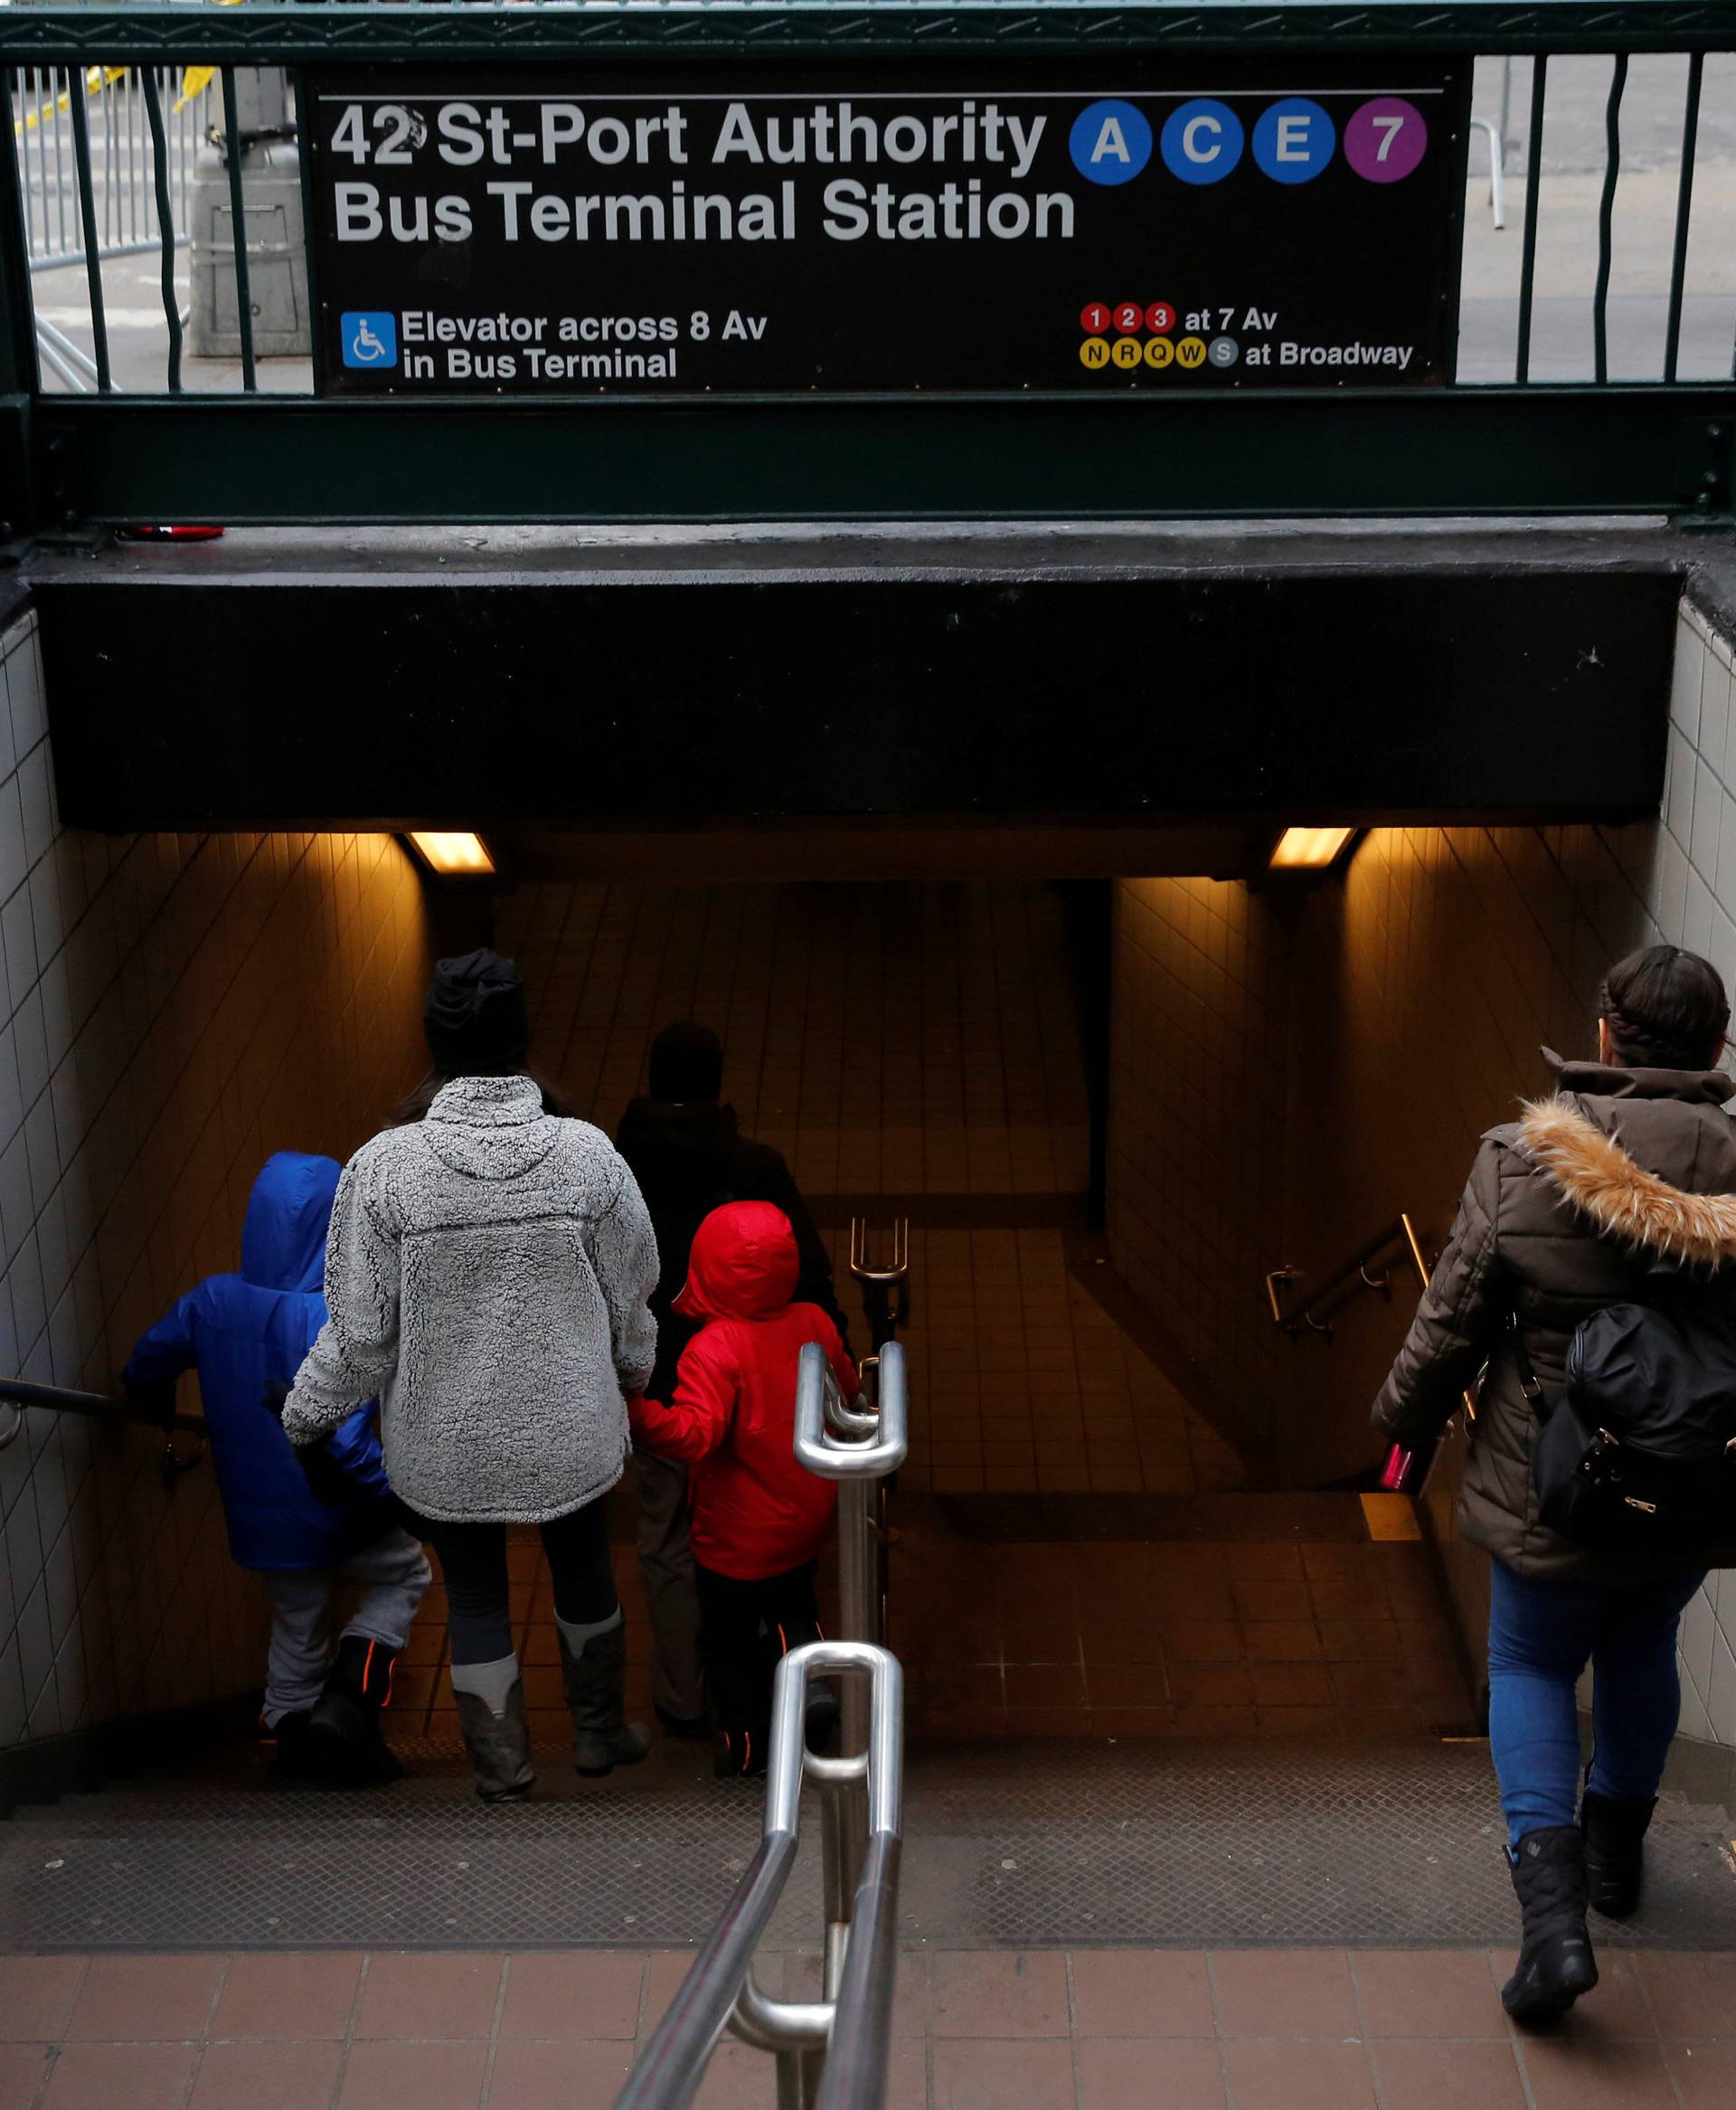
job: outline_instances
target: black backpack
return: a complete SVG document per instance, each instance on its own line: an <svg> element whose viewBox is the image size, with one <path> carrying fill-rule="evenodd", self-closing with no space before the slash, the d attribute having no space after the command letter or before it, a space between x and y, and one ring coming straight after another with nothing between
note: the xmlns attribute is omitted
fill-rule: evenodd
<svg viewBox="0 0 1736 2110"><path fill-rule="evenodd" d="M1736 1533L1736 1322L1709 1310L1689 1277L1661 1270L1654 1276L1655 1302L1626 1302L1604 1308L1580 1323L1569 1348L1565 1390L1551 1409L1526 1355L1515 1320L1515 1352L1523 1390L1543 1426L1534 1470L1543 1522L1561 1536L1590 1550L1620 1558L1677 1557L1691 1566L1696 1552Z"/></svg>

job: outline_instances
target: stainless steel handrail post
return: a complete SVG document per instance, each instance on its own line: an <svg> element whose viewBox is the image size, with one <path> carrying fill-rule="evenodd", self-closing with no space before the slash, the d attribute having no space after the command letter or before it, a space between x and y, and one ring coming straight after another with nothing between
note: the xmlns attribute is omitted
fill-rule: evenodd
<svg viewBox="0 0 1736 2110"><path fill-rule="evenodd" d="M844 1483L839 1488L839 1624L844 1638L879 1642L878 1600L874 1584L874 1550L870 1530L870 1508L878 1483L856 1478ZM827 1898L826 1992L835 1999L841 1983L856 1891L862 1877L866 1843L860 1790L846 1786L828 1790L823 1813L835 1836L835 1852L827 1854L827 1873L835 1876L835 1892ZM865 1749L869 1730L869 1696L861 1679L848 1676L842 1681L840 1723L842 1747L847 1754Z"/></svg>
<svg viewBox="0 0 1736 2110"><path fill-rule="evenodd" d="M908 1448L908 1403L903 1349L892 1341L878 1358L878 1400L873 1412L845 1406L819 1343L803 1348L798 1371L794 1451L808 1470L838 1483L839 1619L842 1639L882 1645L875 1521L881 1479L902 1464ZM868 1841L860 1785L847 1781L826 1788L823 1803L823 1879L826 1916L825 1991L835 2000L843 1981L855 1901L863 1874ZM870 1696L861 1678L846 1675L841 1689L841 1732L844 1752L852 1755L866 1752L871 1730Z"/></svg>
<svg viewBox="0 0 1736 2110"><path fill-rule="evenodd" d="M842 2021L849 2042L864 2049L856 2065L871 2094L851 2097L852 2110L882 2097L889 2008L869 1994L865 2019L844 2018L835 2001L789 2002L770 1999L753 1982L752 1963L796 1860L801 1791L805 1776L829 1789L843 1783L863 1788L872 1841L897 1843L901 1836L903 1711L901 1671L885 1650L839 1638L793 1650L778 1667L774 1691L763 1835L753 1860L617 2099L616 2110L684 2110L701 2086L707 2061L725 2028L777 2058L778 2110L816 2110L827 2041ZM843 1672L865 1680L871 1698L870 1730L858 1756L830 1759L806 1751L806 1692L811 1675ZM875 1881L897 1882L898 1859L882 1844L869 1861ZM867 1908L895 1923L895 1897L876 1895ZM881 2051L878 2074L872 2059L876 2030Z"/></svg>
<svg viewBox="0 0 1736 2110"><path fill-rule="evenodd" d="M778 2110L814 2110L824 2061L824 2054L790 2049L778 2051L776 2056L777 2096Z"/></svg>
<svg viewBox="0 0 1736 2110"><path fill-rule="evenodd" d="M863 1811L860 1793L853 1781L821 1782L821 1866L823 1912L825 1923L822 1970L823 1995L828 2001L835 2000L850 1930L852 1903L860 1870ZM861 1738L851 1733L859 1681L850 1679L844 1680L840 1734L847 1748Z"/></svg>
<svg viewBox="0 0 1736 2110"><path fill-rule="evenodd" d="M831 2010L826 2002L793 2002L773 1999L760 1987L750 1967L730 2018L729 2029L742 2041L776 2055L825 2050L831 2027Z"/></svg>
<svg viewBox="0 0 1736 2110"><path fill-rule="evenodd" d="M890 1342L881 1354L877 1406L872 1414L827 1404L827 1385L837 1399L824 1350L812 1342L802 1349L797 1379L794 1444L795 1455L810 1472L840 1484L840 1608L843 1624L849 1628L854 1615L859 1628L844 1638L874 1642L879 1636L860 1629L878 1624L878 1611L873 1582L871 1536L845 1524L850 1506L843 1498L853 1490L870 1496L874 1484L903 1464L908 1449L908 1390L904 1352L898 1342ZM866 1499L860 1506L864 1524L872 1510ZM844 1416L852 1436L845 1436L840 1423Z"/></svg>
<svg viewBox="0 0 1736 2110"><path fill-rule="evenodd" d="M867 1219L852 1217L848 1264L850 1275L862 1286L865 1317L869 1324L876 1355L910 1319L909 1217L893 1220L891 1252L886 1265L875 1265L869 1257ZM863 1370L874 1358L864 1359Z"/></svg>
<svg viewBox="0 0 1736 2110"><path fill-rule="evenodd" d="M897 1836L876 1832L869 1837L836 2004L836 2013L816 2110L847 2110L850 2105L883 2100L885 2047L890 2038L895 1986L896 1899L901 1842Z"/></svg>

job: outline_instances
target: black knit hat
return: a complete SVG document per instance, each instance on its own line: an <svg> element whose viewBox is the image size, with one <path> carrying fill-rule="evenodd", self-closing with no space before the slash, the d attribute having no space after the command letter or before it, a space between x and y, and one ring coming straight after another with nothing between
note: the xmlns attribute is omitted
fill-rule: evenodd
<svg viewBox="0 0 1736 2110"><path fill-rule="evenodd" d="M684 1022L666 1026L655 1039L649 1054L648 1084L650 1097L669 1104L685 1104L715 1101L721 1094L723 1052L718 1034L703 1025Z"/></svg>
<svg viewBox="0 0 1736 2110"><path fill-rule="evenodd" d="M528 1051L531 1032L523 981L515 963L485 947L462 956L439 961L424 1005L425 1034L435 1068L443 1077L506 1074L522 1068Z"/></svg>

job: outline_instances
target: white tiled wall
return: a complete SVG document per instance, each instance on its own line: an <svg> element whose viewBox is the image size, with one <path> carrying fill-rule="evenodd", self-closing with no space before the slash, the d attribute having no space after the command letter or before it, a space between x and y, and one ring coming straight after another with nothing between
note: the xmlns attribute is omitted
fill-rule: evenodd
<svg viewBox="0 0 1736 2110"><path fill-rule="evenodd" d="M1694 609L1684 607L1679 622L1671 711L1670 757L1663 816L1646 877L1647 915L1659 937L1704 953L1736 989L1736 716L1731 642ZM1688 1608L1682 1634L1683 1731L1689 1736L1736 1747L1736 1570L1713 1574Z"/></svg>
<svg viewBox="0 0 1736 2110"><path fill-rule="evenodd" d="M1685 605L1678 630L1666 796L1661 822L1625 828L1373 830L1346 869L1299 900L1204 882L1125 881L1119 890L1111 1152L1111 1228L1119 1267L1207 1366L1239 1381L1243 1408L1270 1418L1290 1477L1319 1485L1370 1464L1367 1409L1414 1307L1416 1285L1400 1271L1390 1305L1369 1295L1343 1314L1332 1343L1278 1341L1262 1309L1261 1272L1285 1260L1323 1277L1402 1209L1441 1239L1481 1134L1548 1084L1539 1043L1575 1055L1592 1051L1597 988L1607 964L1632 947L1664 938L1705 953L1736 990L1736 722L1730 645ZM1697 1599L1684 1625L1684 1732L1736 1745L1736 1572ZM1479 1633L1486 1610L1486 1561L1455 1540L1451 1513L1459 1459L1447 1455L1427 1498L1468 1634Z"/></svg>
<svg viewBox="0 0 1736 2110"><path fill-rule="evenodd" d="M202 1275L233 1267L247 1192L263 1156L283 1146L346 1154L381 1122L420 1066L420 1013L427 952L421 888L392 838L352 835L93 836L57 826L35 618L28 616L0 636L0 1369L42 1381L109 1391L137 1333ZM102 1434L72 1418L35 1411L0 1460L0 1745L218 1696L257 1681L261 1626L256 1588L230 1566L208 1464L165 1493L157 1473L160 1437Z"/></svg>

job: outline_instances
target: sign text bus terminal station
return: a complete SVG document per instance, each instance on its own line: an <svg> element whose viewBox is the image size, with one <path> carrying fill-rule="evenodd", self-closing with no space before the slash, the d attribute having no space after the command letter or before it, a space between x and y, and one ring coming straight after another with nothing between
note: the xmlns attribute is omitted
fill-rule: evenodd
<svg viewBox="0 0 1736 2110"><path fill-rule="evenodd" d="M1543 0L1520 15L1489 4L1214 5L834 5L825 0L556 5L68 6L0 9L0 52L12 65L282 64L295 86L314 300L313 395L156 393L47 393L35 373L12 164L0 205L9 371L0 374L0 462L16 465L24 526L109 518L512 520L1113 516L1649 510L1721 519L1730 511L1736 393L1729 381L1539 385L1524 353L1536 241L1529 199L1522 245L1522 346L1512 384L1465 386L1454 372L1472 61L1480 51L1713 52L1736 48L1736 0L1704 5Z"/></svg>
<svg viewBox="0 0 1736 2110"><path fill-rule="evenodd" d="M1272 384L1317 368L1337 380L1441 382L1450 362L1458 195L1463 182L1467 70L1420 61L1401 77L1363 59L1270 92L1262 63L1190 69L1124 61L1078 66L1078 88L1020 79L1017 64L823 69L758 94L737 93L693 71L651 85L620 69L587 69L582 81L511 76L457 90L437 78L319 77L310 113L326 385L344 391L883 391L1159 387L1208 375L1234 386Z"/></svg>

